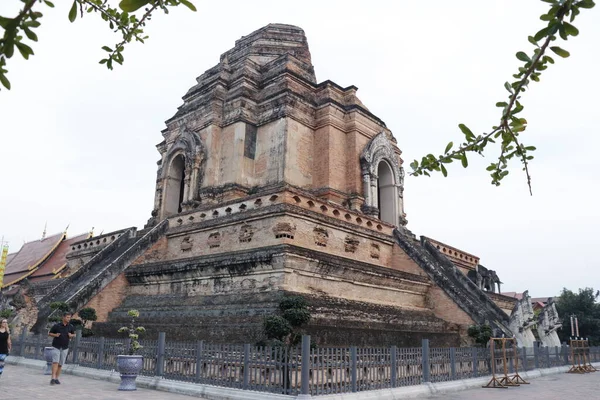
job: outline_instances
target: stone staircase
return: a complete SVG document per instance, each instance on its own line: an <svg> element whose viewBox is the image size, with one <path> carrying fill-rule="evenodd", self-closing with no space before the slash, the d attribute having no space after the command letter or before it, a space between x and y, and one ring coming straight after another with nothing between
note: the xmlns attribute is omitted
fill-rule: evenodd
<svg viewBox="0 0 600 400"><path fill-rule="evenodd" d="M396 229L393 234L396 242L429 276L450 298L478 324L489 324L494 331L494 335L512 337L513 335L509 327L509 316L503 311L478 287L449 260L434 247L425 237L421 237L420 242L412 237L407 236Z"/></svg>
<svg viewBox="0 0 600 400"><path fill-rule="evenodd" d="M66 278L58 285L38 301L38 318L32 329L33 332L39 333L45 326L49 317L54 314L49 305L53 302L67 302L73 311L79 310L129 266L139 256L147 249L162 237L168 228L168 220L164 220L141 236L135 228L129 228L118 238L99 252L73 274Z"/></svg>

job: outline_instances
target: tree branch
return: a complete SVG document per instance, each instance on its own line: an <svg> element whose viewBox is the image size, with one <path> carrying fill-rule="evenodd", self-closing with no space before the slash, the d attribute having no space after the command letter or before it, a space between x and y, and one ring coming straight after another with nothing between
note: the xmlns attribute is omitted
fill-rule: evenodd
<svg viewBox="0 0 600 400"><path fill-rule="evenodd" d="M504 176L508 174L508 161L516 155L522 160L530 193L532 195L531 178L528 161L534 157L527 154L536 148L532 146L524 146L519 142L518 134L526 129L527 121L516 116L524 107L518 102L521 93L525 91L531 81L538 82L542 71L547 69L547 63L554 63L553 59L545 55L550 43L555 40L557 33L563 40L567 40L569 36L578 36L579 30L564 20L570 14L571 23L582 9L592 9L595 5L594 0L541 0L551 4L548 12L540 17L543 21L548 21L548 25L534 35L529 37L529 41L536 46L534 53L531 58L524 52L517 52L515 56L526 64L513 77L519 79L511 83L506 82L505 87L510 94L507 102L498 102L495 106L503 108L499 126L494 128L491 133L476 136L463 124L458 124L467 141L463 143L455 150L449 153L454 143L449 143L443 155L436 157L430 154L422 158L420 163L416 160L410 164L413 170L411 176L430 175L428 171L441 171L444 176L448 174L444 165L456 159L462 160L463 167L468 167L467 152L475 152L481 155L489 142L495 143L494 139L501 137L500 153L497 163L493 163L486 169L491 172L492 184L499 185ZM569 53L559 47L549 47L552 51L561 57L568 57ZM540 47L539 42L544 38L543 42Z"/></svg>

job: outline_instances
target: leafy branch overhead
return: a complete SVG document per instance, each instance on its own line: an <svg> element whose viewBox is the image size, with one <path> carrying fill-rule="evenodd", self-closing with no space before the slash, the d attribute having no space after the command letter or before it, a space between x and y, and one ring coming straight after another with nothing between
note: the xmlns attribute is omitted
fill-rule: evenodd
<svg viewBox="0 0 600 400"><path fill-rule="evenodd" d="M447 176L448 172L445 165L457 160L466 168L468 164L467 153L474 153L482 155L488 144L498 142L500 149L498 159L486 168L491 174L492 184L499 186L502 179L508 175L508 162L514 158L520 160L527 177L527 181L531 194L531 178L527 163L534 158L531 153L537 148L521 143L520 135L527 128L527 120L519 115L524 107L519 100L531 82L539 82L542 73L550 64L554 64L554 59L548 55L548 49L560 57L569 57L569 52L558 46L549 45L560 37L564 42L571 36L577 36L580 32L572 23L583 9L592 9L595 5L594 0L541 0L551 5L548 11L539 18L548 24L527 40L535 47L530 54L520 51L516 53L516 58L524 63L513 76L514 80L503 84L508 93L508 100L495 103L501 110L499 125L492 127L490 132L476 135L464 124L458 124L466 140L454 149L454 142L448 143L443 153L437 157L431 153L421 158L421 162L414 160L410 165L414 176L425 175L430 177L430 172L437 171Z"/></svg>
<svg viewBox="0 0 600 400"><path fill-rule="evenodd" d="M69 21L73 22L87 14L94 14L105 20L110 30L118 34L120 38L114 45L102 47L106 54L99 62L109 69L113 68L114 63L122 64L124 60L123 53L126 45L134 41L143 43L148 38L143 31L154 12L161 11L168 14L170 8L183 5L193 11L197 11L195 7L189 0L123 0L116 6L111 6L108 0L73 0L68 16ZM4 32L0 40L0 84L10 90L11 84L7 77L7 61L12 58L16 49L26 61L34 52L32 48L33 42L38 42L38 37L35 31L39 28L43 14L40 10L45 7L53 8L54 4L48 0L20 0L23 5L17 16L11 18L0 15L0 26Z"/></svg>

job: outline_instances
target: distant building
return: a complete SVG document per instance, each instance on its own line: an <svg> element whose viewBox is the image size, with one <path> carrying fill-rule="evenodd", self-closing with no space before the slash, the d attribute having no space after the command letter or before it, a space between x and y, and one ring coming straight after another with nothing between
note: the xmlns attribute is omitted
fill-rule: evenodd
<svg viewBox="0 0 600 400"><path fill-rule="evenodd" d="M554 301L556 299L553 297L532 297L531 302L534 312L540 311L542 309L550 302ZM504 292L503 295L505 296L514 298L518 300L522 300L522 293L512 292Z"/></svg>
<svg viewBox="0 0 600 400"><path fill-rule="evenodd" d="M25 243L18 252L9 254L2 287L5 288L16 284L25 279L31 282L40 282L60 278L64 276L67 268L67 261L66 256L73 244L91 237L89 233L78 235L71 238L67 238L67 233L63 232L41 239Z"/></svg>

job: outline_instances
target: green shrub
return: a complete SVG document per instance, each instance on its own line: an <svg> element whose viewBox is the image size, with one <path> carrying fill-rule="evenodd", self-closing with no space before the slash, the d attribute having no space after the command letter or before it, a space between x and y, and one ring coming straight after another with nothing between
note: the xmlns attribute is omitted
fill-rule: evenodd
<svg viewBox="0 0 600 400"><path fill-rule="evenodd" d="M49 307L54 311L56 310L62 313L63 312L70 312L70 308L68 304L66 302L62 302L58 301L56 302L54 302L50 303Z"/></svg>
<svg viewBox="0 0 600 400"><path fill-rule="evenodd" d="M81 319L75 318L71 318L70 323L70 324L74 326L75 329L79 330L83 329L83 323ZM62 316L61 319L62 321Z"/></svg>
<svg viewBox="0 0 600 400"><path fill-rule="evenodd" d="M94 336L94 331L93 333L92 329L86 328L84 327L82 331L82 337L89 337Z"/></svg>
<svg viewBox="0 0 600 400"><path fill-rule="evenodd" d="M492 328L487 324L482 325L470 325L467 332L468 336L474 339L476 343L482 346L486 346L492 336Z"/></svg>
<svg viewBox="0 0 600 400"><path fill-rule="evenodd" d="M78 311L78 316L82 319L84 327L87 327L88 323L88 322L92 322L97 320L97 314L95 309L91 307L87 307Z"/></svg>
<svg viewBox="0 0 600 400"><path fill-rule="evenodd" d="M311 317L306 300L299 296L289 296L282 299L278 305L282 315L277 315L266 317L263 323L264 332L268 340L274 345L286 344L290 346L297 345L301 340L302 335L300 331L301 327L309 322Z"/></svg>

